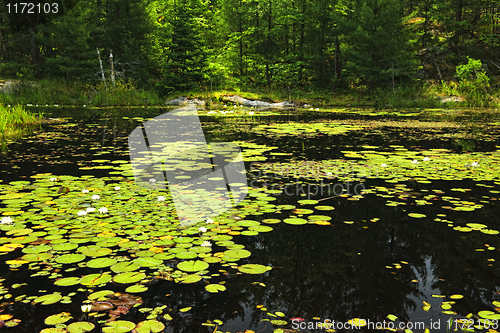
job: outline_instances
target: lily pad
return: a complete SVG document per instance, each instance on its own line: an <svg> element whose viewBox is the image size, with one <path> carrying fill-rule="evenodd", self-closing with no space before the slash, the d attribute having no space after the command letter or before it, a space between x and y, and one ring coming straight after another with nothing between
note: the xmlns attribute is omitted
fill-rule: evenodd
<svg viewBox="0 0 500 333"><path fill-rule="evenodd" d="M217 293L226 290L226 287L222 285L218 284L210 284L204 287L208 292L213 293Z"/></svg>
<svg viewBox="0 0 500 333"><path fill-rule="evenodd" d="M124 261L126 262L121 262L111 266L111 270L116 273L120 273L133 271L139 269L141 266L137 263L132 262L128 261Z"/></svg>
<svg viewBox="0 0 500 333"><path fill-rule="evenodd" d="M58 263L65 264L70 264L82 261L86 258L86 256L82 254L65 254L56 258L56 262Z"/></svg>
<svg viewBox="0 0 500 333"><path fill-rule="evenodd" d="M105 327L101 330L105 333L123 333L132 331L136 326L133 322L121 320L117 320L115 321L107 322Z"/></svg>
<svg viewBox="0 0 500 333"><path fill-rule="evenodd" d="M76 322L69 324L66 328L66 330L70 333L81 333L88 332L92 331L95 327L95 325L93 323L89 322Z"/></svg>
<svg viewBox="0 0 500 333"><path fill-rule="evenodd" d="M148 287L144 285L132 285L134 286L127 287L125 291L129 293L138 293L143 292L148 290Z"/></svg>
<svg viewBox="0 0 500 333"><path fill-rule="evenodd" d="M266 272L271 269L271 267L258 264L246 264L239 267L238 268L239 271L244 273L251 274L262 274Z"/></svg>
<svg viewBox="0 0 500 333"><path fill-rule="evenodd" d="M113 278L113 281L117 283L127 284L128 283L134 283L140 281L146 277L146 274L141 272L124 272L126 273L121 273L117 275Z"/></svg>
<svg viewBox="0 0 500 333"><path fill-rule="evenodd" d="M182 262L177 265L177 268L184 271L191 272L199 271L207 269L209 266L209 264L203 261L186 261Z"/></svg>
<svg viewBox="0 0 500 333"><path fill-rule="evenodd" d="M58 286L72 286L80 283L81 278L77 277L65 277L67 278L62 278L55 281L54 284Z"/></svg>
<svg viewBox="0 0 500 333"><path fill-rule="evenodd" d="M100 274L92 274L86 275L82 277L80 282L82 285L89 286L94 286L107 283L108 282L112 279L112 276L108 274L104 273Z"/></svg>
<svg viewBox="0 0 500 333"><path fill-rule="evenodd" d="M156 320L147 320L141 322L136 325L135 331L138 333L155 333L160 332L165 328L164 324Z"/></svg>
<svg viewBox="0 0 500 333"><path fill-rule="evenodd" d="M46 318L44 322L47 325L55 325L64 323L73 318L69 312L63 312L58 314L52 315Z"/></svg>
<svg viewBox="0 0 500 333"><path fill-rule="evenodd" d="M87 263L87 267L94 268L102 268L111 266L117 263L117 260L112 258L95 258L97 259L93 259L88 262Z"/></svg>
<svg viewBox="0 0 500 333"><path fill-rule="evenodd" d="M43 305L49 305L57 302L61 300L62 298L63 297L59 294L53 293L54 294L49 294L37 297L37 298L32 301L35 303L40 303Z"/></svg>

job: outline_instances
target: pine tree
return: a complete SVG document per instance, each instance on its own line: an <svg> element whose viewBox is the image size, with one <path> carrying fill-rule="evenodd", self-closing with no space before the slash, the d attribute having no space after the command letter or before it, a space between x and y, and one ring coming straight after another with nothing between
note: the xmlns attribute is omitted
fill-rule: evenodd
<svg viewBox="0 0 500 333"><path fill-rule="evenodd" d="M372 88L381 83L391 81L393 75L400 76L408 75L415 66L410 48L410 37L405 28L404 23L403 10L404 2L399 0L360 0L354 5L353 20L347 23L348 30L352 31L347 34L348 47L345 51L346 70L363 80Z"/></svg>
<svg viewBox="0 0 500 333"><path fill-rule="evenodd" d="M184 91L195 87L203 81L206 67L206 53L203 41L201 35L201 4L196 5L185 0L178 0L174 5L173 15L171 23L171 40L168 45L167 60L164 66L164 78L160 84L160 90L164 93L169 93L173 91Z"/></svg>

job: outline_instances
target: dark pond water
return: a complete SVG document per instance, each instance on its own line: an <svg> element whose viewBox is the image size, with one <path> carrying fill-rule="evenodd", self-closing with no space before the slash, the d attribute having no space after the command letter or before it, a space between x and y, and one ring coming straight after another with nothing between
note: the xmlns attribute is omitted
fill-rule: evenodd
<svg viewBox="0 0 500 333"><path fill-rule="evenodd" d="M481 311L491 311L491 326L496 325L500 298L500 243L496 230L500 230L500 181L496 154L500 127L494 123L499 119L489 113L428 114L422 122L400 114L373 117L365 110L351 113L344 112L330 113L305 111L297 116L290 112L279 115L235 118L200 116L207 141L238 141L249 155L246 161L249 184L257 189L272 188L286 191L272 194L271 206L289 205L291 209L260 208L246 218L260 222L271 219L286 220L292 216L306 220L310 214L319 214L318 223L295 225L287 223L268 224L274 230L251 236L234 233L232 241L251 252L251 256L237 261L237 265L254 263L273 267L265 274L241 274L234 265L210 266L207 275L212 277L196 283L184 284L159 278L151 279L147 284L149 290L133 294L141 297L143 303L117 318L136 323L152 318L142 308L166 307L156 319L166 325L165 332L214 332L215 327L202 324L218 319L225 323L216 329L223 332L272 332L277 329L294 329L299 325L291 318L303 318L305 323L320 323L327 319L344 323L354 318L361 318L372 324L390 322L387 315L393 315L414 332L423 332L426 327L433 332L446 332L448 322L469 316L477 325ZM8 145L8 149L0 157L0 177L4 185L21 180L33 181L32 175L40 174L67 175L110 179L118 174L113 161L128 160L128 135L138 124L168 110L104 110L54 109L44 113L55 120L33 136ZM17 327L0 329L13 332L38 332L50 327L43 322L48 316L63 312L71 312L72 321L84 320L97 324L110 316L90 317L79 308L91 292L108 289L126 294L126 287L117 283L89 288L79 285L59 287L45 275L35 276L26 266L14 267L2 262L0 269L2 284L1 314L10 314L21 321ZM58 291L66 295L75 293L67 303L57 302L48 306L22 301L23 297ZM338 128L314 127L310 132L288 131L284 127L273 133L269 128L289 121L302 122L297 128L306 128L308 124L334 122ZM399 153L408 160L408 166L391 169L389 177L378 158ZM425 156L431 161L442 158L431 170L438 170L440 163L450 163L452 170L444 176L424 168ZM348 167L378 165L382 171L367 175ZM303 189L319 183L328 184L329 191L311 193ZM207 293L205 285L222 283L227 289L218 293ZM4 261L18 259L25 254L18 250L3 253ZM65 269L77 264L60 267L42 264L40 269L49 272ZM94 273L93 268L81 267L76 271L78 276ZM304 328L302 332L327 332L324 328ZM226 247L214 244L211 252L225 251ZM286 320L286 325L274 325L268 320ZM342 189L351 188L341 193L331 189L337 183ZM358 329L337 331L373 331L371 326ZM353 192L356 185L362 185L366 192ZM275 148L255 153L257 146ZM2 187L2 195L9 194L9 187ZM345 130L345 126L362 126L358 129ZM173 267L181 260L164 262ZM318 204L330 209L318 211ZM466 227L469 222L484 225ZM316 201L297 203L305 198ZM178 309L193 307L184 313ZM286 174L276 174L276 167ZM172 319L168 320L162 316L168 313ZM8 238L5 229L0 236ZM14 284L27 284L14 289Z"/></svg>

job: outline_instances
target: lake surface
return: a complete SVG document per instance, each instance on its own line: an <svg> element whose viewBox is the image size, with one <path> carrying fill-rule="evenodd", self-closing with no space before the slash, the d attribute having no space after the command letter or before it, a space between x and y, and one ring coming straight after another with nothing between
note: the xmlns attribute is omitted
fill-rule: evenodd
<svg viewBox="0 0 500 333"><path fill-rule="evenodd" d="M213 221L185 229L179 228L168 193L137 188L132 181L127 140L134 127L171 109L96 110L52 108L44 109L45 115L54 119L36 134L8 145L8 150L0 155L0 211L13 222L0 225L0 251L5 262L0 266L1 292L0 317L11 332L39 332L47 328L77 329L69 324L80 321L92 323L96 332L129 332L136 323L139 332L244 332L286 332L302 323L302 332L323 332L328 328L309 328L327 320L344 323L356 318L367 325L351 331L372 331L376 323L411 329L415 332L446 332L449 321L455 329L464 324L456 321L468 317L475 326L485 319L494 330L500 318L499 249L500 183L499 114L485 110L395 110L343 109L259 111L229 107L224 113L199 111L207 142L236 142L242 147L250 188L248 196L239 206ZM124 305L124 312L110 318L110 310L82 312L81 305L99 302L111 302L112 311ZM183 262L202 266L186 270Z"/></svg>

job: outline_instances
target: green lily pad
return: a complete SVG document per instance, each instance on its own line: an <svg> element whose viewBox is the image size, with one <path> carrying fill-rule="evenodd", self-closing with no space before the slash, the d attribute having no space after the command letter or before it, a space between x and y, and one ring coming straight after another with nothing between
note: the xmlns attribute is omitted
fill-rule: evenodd
<svg viewBox="0 0 500 333"><path fill-rule="evenodd" d="M122 320L117 320L115 321L107 322L105 327L101 328L104 333L123 333L128 332L133 330L136 326L133 322Z"/></svg>
<svg viewBox="0 0 500 333"><path fill-rule="evenodd" d="M138 333L155 333L160 332L165 328L164 324L156 320L147 320L141 322L136 325L135 331Z"/></svg>
<svg viewBox="0 0 500 333"><path fill-rule="evenodd" d="M114 292L110 290L102 290L93 293L88 296L88 299L92 300L102 298L100 297L104 297L108 295L114 294Z"/></svg>
<svg viewBox="0 0 500 333"><path fill-rule="evenodd" d="M134 259L133 262L141 266L142 267L153 267L159 265L163 263L163 260L157 259L153 257L142 257L140 258Z"/></svg>
<svg viewBox="0 0 500 333"><path fill-rule="evenodd" d="M65 243L57 244L53 245L52 248L53 250L58 251L67 251L72 250L78 248L78 245L74 243L70 243L66 242Z"/></svg>
<svg viewBox="0 0 500 333"><path fill-rule="evenodd" d="M64 323L73 318L69 312L63 312L58 314L52 315L46 318L44 322L47 325L55 325Z"/></svg>
<svg viewBox="0 0 500 333"><path fill-rule="evenodd" d="M40 253L38 254L27 254L21 257L22 260L31 261L35 262L36 261L45 261L49 259L53 256L51 253Z"/></svg>
<svg viewBox="0 0 500 333"><path fill-rule="evenodd" d="M224 255L228 257L239 258L246 258L251 256L251 252L247 250L241 249L235 249L233 250L228 250L224 252Z"/></svg>
<svg viewBox="0 0 500 333"><path fill-rule="evenodd" d="M335 208L331 206L316 206L314 207L316 210L327 211L334 210Z"/></svg>
<svg viewBox="0 0 500 333"><path fill-rule="evenodd" d="M196 274L190 274L179 278L178 281L178 282L187 284L199 282L202 278L200 275Z"/></svg>
<svg viewBox="0 0 500 333"><path fill-rule="evenodd" d="M238 268L239 271L244 273L251 274L262 274L266 272L271 269L271 267L265 266L258 264L246 264L239 267Z"/></svg>
<svg viewBox="0 0 500 333"><path fill-rule="evenodd" d="M279 219L266 219L262 220L263 223L270 224L276 224L281 222L281 220Z"/></svg>
<svg viewBox="0 0 500 333"><path fill-rule="evenodd" d="M500 318L500 314L496 313L492 311L485 311L487 310L478 312L478 315L482 318L492 320L499 320Z"/></svg>
<svg viewBox="0 0 500 333"><path fill-rule="evenodd" d="M109 248L96 246L87 246L83 247L80 247L79 250L81 252L85 255L91 257L96 257L105 256L110 254L114 251L113 250Z"/></svg>
<svg viewBox="0 0 500 333"><path fill-rule="evenodd" d="M126 273L121 273L117 275L113 278L113 281L117 283L127 284L128 283L134 283L140 281L146 277L146 274L141 272L124 272Z"/></svg>
<svg viewBox="0 0 500 333"><path fill-rule="evenodd" d="M206 286L205 287L205 288L208 292L213 293L217 293L226 290L226 287L224 285L216 284L210 284Z"/></svg>
<svg viewBox="0 0 500 333"><path fill-rule="evenodd" d="M94 286L107 283L108 282L112 279L112 276L108 274L104 273L100 274L92 274L86 275L82 277L80 282L82 285L89 286Z"/></svg>
<svg viewBox="0 0 500 333"><path fill-rule="evenodd" d="M305 199L307 200L299 200L298 203L302 205L316 204L319 202L316 200L309 200Z"/></svg>
<svg viewBox="0 0 500 333"><path fill-rule="evenodd" d="M116 273L120 273L133 271L139 269L141 266L137 263L132 262L128 261L124 261L126 262L121 262L111 266L111 270Z"/></svg>
<svg viewBox="0 0 500 333"><path fill-rule="evenodd" d="M52 248L53 247L45 244L41 244L41 245L27 247L22 249L22 251L23 253L32 254L46 252L50 251Z"/></svg>
<svg viewBox="0 0 500 333"><path fill-rule="evenodd" d="M307 221L307 220L300 218L287 218L282 221L288 224L297 225L301 225L309 223Z"/></svg>
<svg viewBox="0 0 500 333"><path fill-rule="evenodd" d="M94 324L90 322L76 322L69 324L66 328L66 330L70 333L81 333L88 332L92 331L95 327L95 324Z"/></svg>
<svg viewBox="0 0 500 333"><path fill-rule="evenodd" d="M86 256L82 254L65 254L56 258L56 262L58 263L65 264L70 264L82 261L86 258Z"/></svg>
<svg viewBox="0 0 500 333"><path fill-rule="evenodd" d="M261 233L262 232L269 232L273 230L273 228L269 226L264 226L260 225L258 226L253 226L249 227L249 230Z"/></svg>
<svg viewBox="0 0 500 333"><path fill-rule="evenodd" d="M67 278L62 278L55 281L54 284L58 286L72 286L80 283L81 278L77 277L65 277Z"/></svg>
<svg viewBox="0 0 500 333"><path fill-rule="evenodd" d="M190 260L192 261L186 261L182 262L177 265L177 268L184 271L191 272L199 271L207 269L209 266L209 264L203 261L194 261Z"/></svg>
<svg viewBox="0 0 500 333"><path fill-rule="evenodd" d="M94 268L102 268L111 266L117 263L117 260L112 258L95 258L97 259L93 259L88 262L87 263L87 267Z"/></svg>
<svg viewBox="0 0 500 333"><path fill-rule="evenodd" d="M138 293L143 292L149 289L148 288L148 287L144 285L132 285L134 286L127 287L125 290L126 292L131 293Z"/></svg>
<svg viewBox="0 0 500 333"><path fill-rule="evenodd" d="M63 297L59 294L52 293L54 294L49 294L37 297L37 298L32 301L35 303L40 303L43 305L49 305L57 302L61 300L62 298Z"/></svg>
<svg viewBox="0 0 500 333"><path fill-rule="evenodd" d="M198 255L196 253L188 251L183 251L185 252L180 252L176 254L176 257L180 259L193 259L197 257Z"/></svg>

